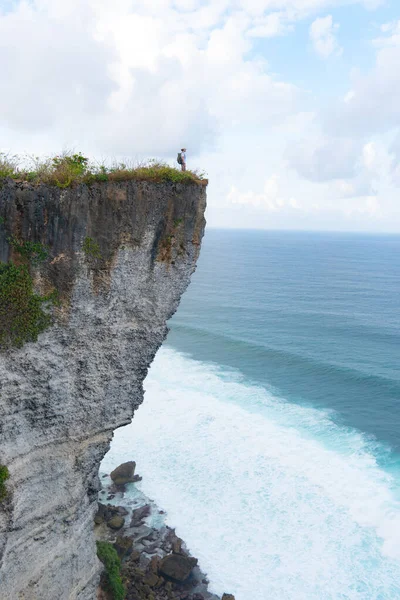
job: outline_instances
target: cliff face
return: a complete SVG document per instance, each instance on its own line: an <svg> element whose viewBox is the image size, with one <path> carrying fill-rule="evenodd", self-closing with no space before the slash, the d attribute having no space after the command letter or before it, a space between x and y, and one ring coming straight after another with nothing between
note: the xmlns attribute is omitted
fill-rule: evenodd
<svg viewBox="0 0 400 600"><path fill-rule="evenodd" d="M43 294L56 289L60 300L54 324L38 337L38 341L0 352L0 463L9 467L8 495L0 504L0 596L2 600L95 600L100 564L96 558L93 534L93 516L97 506L98 476L99 463L108 449L114 429L128 423L142 400L142 383L149 365L167 332L166 321L174 312L194 270L204 229L205 187L195 183L180 184L139 182L103 183L62 190L56 187L34 186L9 180L0 187L0 261L22 261L10 239L39 242L49 248L48 259L31 267L36 289Z"/></svg>

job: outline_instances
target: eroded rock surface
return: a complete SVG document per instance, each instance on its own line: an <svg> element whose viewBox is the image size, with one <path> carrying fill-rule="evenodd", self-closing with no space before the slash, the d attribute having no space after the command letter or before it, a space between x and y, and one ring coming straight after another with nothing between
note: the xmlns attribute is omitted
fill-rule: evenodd
<svg viewBox="0 0 400 600"><path fill-rule="evenodd" d="M8 498L0 504L0 587L2 600L94 600L101 566L97 559L93 534L93 518L97 509L98 469L115 429L128 423L143 397L142 383L150 363L167 332L166 321L174 312L194 270L204 229L205 187L194 184L127 182L116 184L102 183L63 190L43 185L34 186L9 180L0 187L0 261L18 260L8 241L10 237L42 243L49 248L49 259L33 269L36 288L42 293L57 289L61 301L55 324L40 336L37 342L0 353L0 463L9 466ZM84 242L89 237L99 250L93 256L84 252Z"/></svg>

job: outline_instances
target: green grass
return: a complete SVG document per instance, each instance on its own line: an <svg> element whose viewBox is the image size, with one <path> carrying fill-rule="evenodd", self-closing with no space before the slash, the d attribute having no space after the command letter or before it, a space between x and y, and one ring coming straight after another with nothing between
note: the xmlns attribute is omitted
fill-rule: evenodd
<svg viewBox="0 0 400 600"><path fill-rule="evenodd" d="M80 153L67 153L42 160L34 157L28 161L28 166L22 164L18 157L0 153L0 179L8 177L13 179L26 181L36 184L43 184L54 185L63 189L79 183L90 184L107 181L114 182L119 182L131 180L157 182L190 183L196 183L200 185L207 185L207 180L203 174L195 171L182 171L163 162L151 160L145 163L129 166L121 163L109 166L92 163Z"/></svg>
<svg viewBox="0 0 400 600"><path fill-rule="evenodd" d="M96 541L97 549L97 556L104 565L107 579L107 586L113 597L113 600L123 600L125 597L125 590L120 575L121 563L117 553L114 547L111 543L102 541Z"/></svg>
<svg viewBox="0 0 400 600"><path fill-rule="evenodd" d="M0 501L4 500L7 494L7 490L5 485L5 481L9 478L9 472L7 467L3 465L0 465Z"/></svg>

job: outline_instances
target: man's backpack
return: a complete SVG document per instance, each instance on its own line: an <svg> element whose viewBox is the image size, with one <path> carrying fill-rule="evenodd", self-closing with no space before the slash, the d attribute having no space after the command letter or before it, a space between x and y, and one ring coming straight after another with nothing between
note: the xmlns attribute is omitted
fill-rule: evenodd
<svg viewBox="0 0 400 600"><path fill-rule="evenodd" d="M180 151L177 156L177 160L178 164L182 165L182 155Z"/></svg>

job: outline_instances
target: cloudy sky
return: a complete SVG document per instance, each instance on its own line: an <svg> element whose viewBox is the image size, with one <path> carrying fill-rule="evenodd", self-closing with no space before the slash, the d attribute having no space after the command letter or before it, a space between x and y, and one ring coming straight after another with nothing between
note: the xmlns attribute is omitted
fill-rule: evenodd
<svg viewBox="0 0 400 600"><path fill-rule="evenodd" d="M210 226L400 232L400 0L67 0L0 0L0 151L41 155L71 148L101 159L158 157L173 162L181 145L187 146L189 166L206 172L210 178L208 220Z"/></svg>

